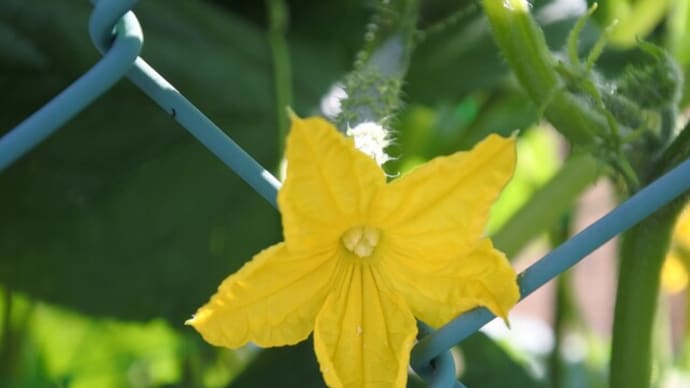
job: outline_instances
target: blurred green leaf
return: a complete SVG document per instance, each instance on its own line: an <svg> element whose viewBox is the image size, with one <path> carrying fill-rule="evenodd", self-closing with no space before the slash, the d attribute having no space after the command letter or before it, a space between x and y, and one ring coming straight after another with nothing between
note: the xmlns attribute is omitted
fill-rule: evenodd
<svg viewBox="0 0 690 388"><path fill-rule="evenodd" d="M609 40L611 44L621 47L631 47L635 45L638 40L646 38L657 26L663 19L674 1L670 0L610 0L601 2L602 10L594 14L599 19L604 26L615 25L609 36Z"/></svg>
<svg viewBox="0 0 690 388"><path fill-rule="evenodd" d="M447 25L438 32L427 36L419 45L413 54L405 90L411 101L427 104L456 101L476 90L496 87L509 76L509 68L500 53L491 34L489 25L479 7L465 6L467 13L456 21L447 21ZM529 3L533 5L539 24L544 28L549 46L557 50L565 44L565 39L577 16L567 4L553 0L536 0ZM441 23L447 16L449 11L436 11L440 8L447 7L447 2L431 2L425 10L429 17L438 18ZM452 6L460 8L456 3Z"/></svg>
<svg viewBox="0 0 690 388"><path fill-rule="evenodd" d="M534 127L522 133L517 142L517 162L515 171L511 180L502 192L491 210L491 215L487 229L488 233L492 234L508 221L531 197L541 187L556 173L561 164L558 153L558 143L554 132L542 127ZM541 225L545 230L551 225Z"/></svg>
<svg viewBox="0 0 690 388"><path fill-rule="evenodd" d="M93 320L40 304L32 321L32 339L43 354L50 375L63 381L71 387L142 387L157 386L178 381L181 373L180 363L181 341L175 332L167 325L159 320L141 324L124 323L106 320ZM56 335L56 328L61 328L60 335Z"/></svg>
<svg viewBox="0 0 690 388"><path fill-rule="evenodd" d="M395 141L389 150L396 158L384 166L391 174L404 173L419 164L436 156L450 154L457 151L470 149L478 142L490 134L497 133L503 136L509 136L516 130L529 128L537 118L535 110L523 95L509 91L498 90L490 94L479 92L467 96L456 104L439 104L432 106L417 104L410 105L400 117L395 135Z"/></svg>
<svg viewBox="0 0 690 388"><path fill-rule="evenodd" d="M42 303L36 303L21 295L14 294L9 298L4 298L0 306L12 314L9 321L3 316L2 325L10 336L3 339L3 369L0 375L0 387L53 387L58 386L81 387L144 387L159 386L180 381L182 372L181 363L184 358L183 337L162 320L158 319L145 323L126 323L109 319L97 319ZM12 349L6 354L9 342L13 343ZM11 299L11 307L7 310L7 301Z"/></svg>
<svg viewBox="0 0 690 388"><path fill-rule="evenodd" d="M531 376L527 371L525 366L520 364L509 355L497 344L482 332L477 332L462 342L460 346L463 356L465 372L460 377L461 381L468 387L491 387L532 388L547 387L546 383Z"/></svg>
<svg viewBox="0 0 690 388"><path fill-rule="evenodd" d="M492 237L495 245L509 257L516 255L522 247L538 235L554 225L571 207L580 194L600 176L602 168L596 159L586 154L579 154L569 158L555 176L534 192L519 210L508 219ZM544 204L550 205L546 208Z"/></svg>
<svg viewBox="0 0 690 388"><path fill-rule="evenodd" d="M47 64L47 58L41 51L36 48L30 40L17 31L10 25L0 21L0 61L5 71L9 71L23 68L36 69L44 68Z"/></svg>
<svg viewBox="0 0 690 388"><path fill-rule="evenodd" d="M213 294L220 281L261 249L280 239L279 214L152 102L125 79L40 146L0 175L0 281L41 299L68 305L89 313L143 320L162 315L179 325ZM140 3L135 10L145 32L144 58L269 170L277 166L270 65L264 29L204 1L171 3L154 0ZM3 78L1 132L6 132L88 69L99 57L88 38L87 28L90 5L86 2L41 0L29 3L18 0L7 0L0 3L0 21L45 55L50 65L44 69L28 69L16 76ZM295 79L309 87L296 89L297 110L315 106L320 96L352 61L345 53L328 57L316 55L325 43L296 41L294 57L297 64ZM338 52L332 44L327 51Z"/></svg>
<svg viewBox="0 0 690 388"><path fill-rule="evenodd" d="M289 388L293 387L306 388L318 388L325 387L314 353L312 338L293 346L264 349L244 370L240 375L235 378L228 388L280 387Z"/></svg>

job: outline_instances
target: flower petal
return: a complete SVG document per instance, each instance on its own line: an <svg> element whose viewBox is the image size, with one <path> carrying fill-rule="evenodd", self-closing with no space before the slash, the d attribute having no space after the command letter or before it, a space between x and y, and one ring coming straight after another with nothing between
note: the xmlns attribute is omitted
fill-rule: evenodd
<svg viewBox="0 0 690 388"><path fill-rule="evenodd" d="M670 250L666 256L661 271L661 286L664 291L669 294L676 294L684 290L688 285L688 271L681 254L674 250Z"/></svg>
<svg viewBox="0 0 690 388"><path fill-rule="evenodd" d="M417 332L415 320L404 301L398 296L386 290L382 280L369 264L353 263L344 272L338 282L343 285L328 297L323 309L317 317L314 335L315 350L326 383L332 387L370 388L375 387L405 387L409 354Z"/></svg>
<svg viewBox="0 0 690 388"><path fill-rule="evenodd" d="M685 207L679 216L676 222L673 233L673 243L680 246L683 250L690 250L690 204L685 206Z"/></svg>
<svg viewBox="0 0 690 388"><path fill-rule="evenodd" d="M406 252L423 260L435 255L447 256L448 252L459 253L472 248L483 234L491 205L513 174L516 158L514 139L491 135L467 152L459 152L450 156L436 158L386 186L381 193L381 200L372 217L392 236L406 243Z"/></svg>
<svg viewBox="0 0 690 388"><path fill-rule="evenodd" d="M375 193L385 185L385 176L375 161L355 148L352 141L341 134L328 122L319 118L300 119L294 117L286 147L287 169L287 177L278 195L278 202L282 214L283 230L290 253L300 253L320 251L330 244L337 242L341 234L349 227L365 222Z"/></svg>
<svg viewBox="0 0 690 388"><path fill-rule="evenodd" d="M519 301L519 292L515 272L503 253L493 248L490 239L484 239L467 255L451 257L446 261L445 266L429 266L422 260L402 254L396 249L391 248L381 262L382 270L386 272L391 283L398 293L404 297L416 317L435 328L441 326L462 313L479 306L484 306L501 318L507 319L508 311Z"/></svg>
<svg viewBox="0 0 690 388"><path fill-rule="evenodd" d="M193 318L185 322L200 332L204 339L213 345L237 348L251 341L261 346L278 346L297 343L305 339L311 333L317 313L321 308L330 289L337 259L334 255L329 256L325 254L305 257L295 257L288 254L284 244L280 243L263 250L237 272L224 280L216 293L206 305L200 308Z"/></svg>

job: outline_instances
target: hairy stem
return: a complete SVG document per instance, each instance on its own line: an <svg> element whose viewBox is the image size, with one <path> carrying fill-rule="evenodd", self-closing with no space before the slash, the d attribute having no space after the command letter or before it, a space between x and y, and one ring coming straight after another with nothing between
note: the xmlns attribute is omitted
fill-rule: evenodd
<svg viewBox="0 0 690 388"><path fill-rule="evenodd" d="M583 146L594 145L596 135L607 134L608 124L604 116L590 107L586 100L569 92L566 88L557 70L559 62L549 50L543 32L529 13L529 7L526 0L483 0L482 4L493 31L494 38L517 78L534 103L559 132L563 133L570 141Z"/></svg>
<svg viewBox="0 0 690 388"><path fill-rule="evenodd" d="M624 234L621 245L619 274L613 330L610 378L610 387L615 388L648 388L651 382L652 330L656 312L661 268L670 243L671 233L676 217L681 208L682 201L675 201Z"/></svg>
<svg viewBox="0 0 690 388"><path fill-rule="evenodd" d="M346 76L345 81L346 98L341 101L342 110L336 119L336 125L342 132L363 122L374 122L383 124L397 113L402 103L401 94L403 82L415 44L417 34L418 0L398 0L396 1L385 1L378 5L379 9L369 26L369 30L365 35L365 48L359 53L353 71Z"/></svg>
<svg viewBox="0 0 690 388"><path fill-rule="evenodd" d="M289 51L285 37L289 18L287 7L284 0L267 0L269 23L270 26L268 36L273 62L273 73L275 92L276 117L278 129L278 154L280 159L284 151L284 141L290 124L286 109L291 105L292 97L292 84L291 69Z"/></svg>

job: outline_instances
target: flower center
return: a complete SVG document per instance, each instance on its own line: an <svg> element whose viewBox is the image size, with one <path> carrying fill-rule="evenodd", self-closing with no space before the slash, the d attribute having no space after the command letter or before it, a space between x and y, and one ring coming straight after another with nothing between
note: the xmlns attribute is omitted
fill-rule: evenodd
<svg viewBox="0 0 690 388"><path fill-rule="evenodd" d="M353 253L360 258L368 257L372 255L380 239L381 233L379 229L366 226L357 226L350 229L343 234L341 238L343 244L347 250Z"/></svg>

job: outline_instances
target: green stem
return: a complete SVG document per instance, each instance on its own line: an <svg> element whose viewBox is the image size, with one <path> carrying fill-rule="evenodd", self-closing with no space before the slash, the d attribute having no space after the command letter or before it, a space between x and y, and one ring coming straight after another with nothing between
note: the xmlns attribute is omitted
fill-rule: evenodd
<svg viewBox="0 0 690 388"><path fill-rule="evenodd" d="M483 5L492 27L495 39L519 80L534 101L545 102L553 91L560 87L559 77L555 69L556 61L549 49L542 31L529 14L528 4L522 0L484 0Z"/></svg>
<svg viewBox="0 0 690 388"><path fill-rule="evenodd" d="M652 351L652 331L657 305L660 271L669 245L672 229L677 215L681 208L682 201L675 201L624 234L621 246L618 285L613 330L610 378L610 387L615 388L645 388L650 387Z"/></svg>
<svg viewBox="0 0 690 388"><path fill-rule="evenodd" d="M687 200L688 194L676 199L623 235L620 256L618 287L614 319L610 369L610 387L645 388L650 386L652 355L653 324L656 313L660 279L660 272L669 247L673 229L677 217ZM650 182L683 161L690 157L690 123L681 132L665 150L654 166L650 175L646 181Z"/></svg>
<svg viewBox="0 0 690 388"><path fill-rule="evenodd" d="M345 89L348 97L341 101L342 110L336 119L337 127L344 132L350 127L354 127L363 122L375 122L382 124L394 117L402 104L401 93L403 81L415 44L417 34L418 0L398 0L378 4L379 10L375 15L366 35L364 49L358 54L354 69L345 79Z"/></svg>
<svg viewBox="0 0 690 388"><path fill-rule="evenodd" d="M282 158L284 150L284 143L290 123L286 110L291 105L292 97L292 86L291 69L289 51L285 37L289 17L287 8L284 0L267 0L268 13L270 26L268 36L273 62L273 74L275 90L275 95L276 117L278 129L278 151L279 159Z"/></svg>
<svg viewBox="0 0 690 388"><path fill-rule="evenodd" d="M680 163L684 160L690 157L690 121L685 126L666 149L655 164L652 170L652 176L660 176L665 172L669 170L674 166Z"/></svg>
<svg viewBox="0 0 690 388"><path fill-rule="evenodd" d="M440 20L426 27L422 30L418 31L418 39L417 43L420 43L429 37L445 32L450 27L457 24L464 18L476 11L478 7L476 3L471 3L458 9Z"/></svg>
<svg viewBox="0 0 690 388"><path fill-rule="evenodd" d="M669 7L672 2L669 0L637 0L626 6L619 8L608 16L615 18L609 20L608 24L617 19L618 23L614 29L610 37L612 42L619 45L628 46L632 46L640 39L648 35L664 16Z"/></svg>
<svg viewBox="0 0 690 388"><path fill-rule="evenodd" d="M575 311L575 305L572 293L571 271L563 272L556 280L556 299L554 315L554 330L555 338L554 347L548 360L549 366L549 373L552 388L560 388L564 385L563 372L563 364L561 360L562 345L562 340L569 323L572 321ZM567 240L571 234L571 220L570 213L562 218L560 223L549 231L549 239L551 247L559 246Z"/></svg>
<svg viewBox="0 0 690 388"><path fill-rule="evenodd" d="M502 251L509 257L514 256L525 244L545 230L556 223L571 206L583 190L593 183L599 176L602 170L597 162L593 157L586 155L577 155L568 159L555 177L548 182L530 198L528 202L492 237L496 247ZM546 208L543 204L549 204Z"/></svg>
<svg viewBox="0 0 690 388"><path fill-rule="evenodd" d="M482 0L483 7L493 30L494 38L517 78L532 100L554 127L576 144L587 146L594 145L596 135L603 135L609 132L607 120L600 113L589 107L586 99L571 93L567 89L557 70L559 62L550 51L542 31L530 14L527 0Z"/></svg>
<svg viewBox="0 0 690 388"><path fill-rule="evenodd" d="M574 304L574 300L571 289L572 289L571 272L565 272L555 279L556 287L556 301L554 315L554 347L548 361L549 365L550 388L559 388L566 386L567 368L561 358L563 350L563 339L569 326L572 322L572 316L575 310Z"/></svg>
<svg viewBox="0 0 690 388"><path fill-rule="evenodd" d="M13 352L12 327L13 295L12 289L8 286L5 286L3 294L3 305L2 326L0 348L0 376L9 376L11 371L11 366L13 362L12 358Z"/></svg>
<svg viewBox="0 0 690 388"><path fill-rule="evenodd" d="M181 364L182 376L180 383L180 386L203 386L203 372L201 351L198 345L200 343L196 339L186 335L183 339L183 355Z"/></svg>

